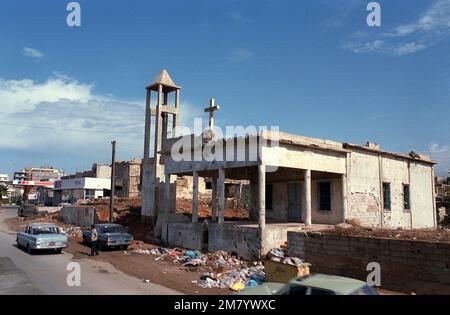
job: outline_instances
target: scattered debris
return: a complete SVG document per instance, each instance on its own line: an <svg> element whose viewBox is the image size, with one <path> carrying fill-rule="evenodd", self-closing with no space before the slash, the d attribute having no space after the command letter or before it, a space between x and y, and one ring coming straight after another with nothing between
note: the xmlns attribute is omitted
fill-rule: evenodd
<svg viewBox="0 0 450 315"><path fill-rule="evenodd" d="M450 243L450 230L446 229L418 229L414 230L392 229L377 229L358 226L354 226L350 228L340 228L336 226L333 228L314 232L314 234L318 233L348 236L369 237L375 237L388 238L402 240L419 240L435 242L439 242Z"/></svg>
<svg viewBox="0 0 450 315"><path fill-rule="evenodd" d="M265 279L264 267L261 262L247 262L224 251L219 251L212 253L205 254L199 251L185 250L178 248L166 248L160 247L151 249L143 249L139 248L124 252L124 256L134 254L155 256L155 260L171 261L175 264L180 264L180 267L187 271L201 272L202 274L199 281L191 282L203 288L220 288L222 289L229 288L233 290L240 290L245 287L259 285Z"/></svg>
<svg viewBox="0 0 450 315"><path fill-rule="evenodd" d="M290 265L298 267L302 267L308 263L303 262L300 258L296 257L290 257L286 256L285 252L283 249L279 248L274 248L269 251L266 257L272 261Z"/></svg>
<svg viewBox="0 0 450 315"><path fill-rule="evenodd" d="M137 248L130 251L125 251L124 255L136 254L153 256L155 260L170 261L175 264L180 264L180 268L187 271L198 272L202 274L199 281L192 281L192 283L204 288L217 288L224 289L228 288L234 291L239 291L247 287L256 286L265 281L265 275L263 263L259 261L248 262L226 252L221 250L211 253L203 253L199 251L188 250L184 250L180 248L169 248L157 247L159 248L147 249ZM287 257L283 249L275 248L270 250L267 256L270 260L298 267L309 265L296 257Z"/></svg>

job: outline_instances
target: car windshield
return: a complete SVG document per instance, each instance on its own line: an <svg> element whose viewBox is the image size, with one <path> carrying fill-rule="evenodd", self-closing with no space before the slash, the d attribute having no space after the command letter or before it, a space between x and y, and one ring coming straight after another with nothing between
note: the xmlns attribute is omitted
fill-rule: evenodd
<svg viewBox="0 0 450 315"><path fill-rule="evenodd" d="M35 227L37 228L33 228L32 233L33 235L44 234L55 234L59 233L59 228L57 227Z"/></svg>
<svg viewBox="0 0 450 315"><path fill-rule="evenodd" d="M121 226L104 226L102 229L102 233L106 233L104 234L111 233L126 233L125 229Z"/></svg>

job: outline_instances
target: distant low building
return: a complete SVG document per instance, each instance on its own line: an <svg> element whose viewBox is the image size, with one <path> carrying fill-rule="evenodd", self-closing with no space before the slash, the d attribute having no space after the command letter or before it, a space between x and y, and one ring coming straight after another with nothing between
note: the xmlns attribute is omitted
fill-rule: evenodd
<svg viewBox="0 0 450 315"><path fill-rule="evenodd" d="M110 178L111 174L111 166L108 164L96 163L95 162L90 170L77 172L75 174L67 175L60 178L63 179L84 178L86 177L97 178Z"/></svg>
<svg viewBox="0 0 450 315"><path fill-rule="evenodd" d="M9 181L9 177L8 174L0 174L0 183L4 183Z"/></svg>
<svg viewBox="0 0 450 315"><path fill-rule="evenodd" d="M436 205L438 210L440 211L439 216L448 215L450 215L450 177L436 177L435 179L436 195Z"/></svg>
<svg viewBox="0 0 450 315"><path fill-rule="evenodd" d="M76 202L81 199L89 199L102 198L109 195L111 187L110 183L110 179L104 178L100 178L82 177L84 178L64 179L55 182L53 197L53 205L58 205L62 203L68 203L72 204Z"/></svg>
<svg viewBox="0 0 450 315"><path fill-rule="evenodd" d="M63 171L47 166L41 167L28 167L20 171L16 171L14 174L14 180L38 181L51 181L60 179L63 175Z"/></svg>
<svg viewBox="0 0 450 315"><path fill-rule="evenodd" d="M115 196L124 198L129 197L138 197L140 193L141 187L141 159L132 159L134 160L117 162L115 164L116 167L115 172Z"/></svg>

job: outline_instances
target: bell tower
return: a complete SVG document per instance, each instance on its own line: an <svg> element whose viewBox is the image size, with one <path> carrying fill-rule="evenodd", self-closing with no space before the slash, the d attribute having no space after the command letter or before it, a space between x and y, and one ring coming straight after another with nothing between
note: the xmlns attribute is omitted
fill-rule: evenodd
<svg viewBox="0 0 450 315"><path fill-rule="evenodd" d="M165 170L161 160L161 151L170 132L173 138L176 136L175 131L179 121L179 97L180 87L175 84L167 71L162 69L152 84L146 87L146 103L145 124L144 147L144 153L142 165L142 173L143 171L141 196L142 200L141 215L143 221L149 223L155 224L155 220L164 205L160 205L160 197L165 177ZM152 128L152 118L155 118L154 144L153 157L150 157L150 151ZM152 109L151 102L152 94L156 94L156 107ZM169 125L171 117L171 127Z"/></svg>

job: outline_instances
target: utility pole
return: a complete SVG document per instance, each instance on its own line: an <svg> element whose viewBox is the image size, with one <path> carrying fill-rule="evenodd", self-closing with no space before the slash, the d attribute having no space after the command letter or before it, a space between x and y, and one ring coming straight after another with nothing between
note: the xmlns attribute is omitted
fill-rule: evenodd
<svg viewBox="0 0 450 315"><path fill-rule="evenodd" d="M110 207L109 222L112 223L113 221L114 204L115 186L115 161L116 145L116 141L111 141L112 147L112 155L111 174L111 186Z"/></svg>

